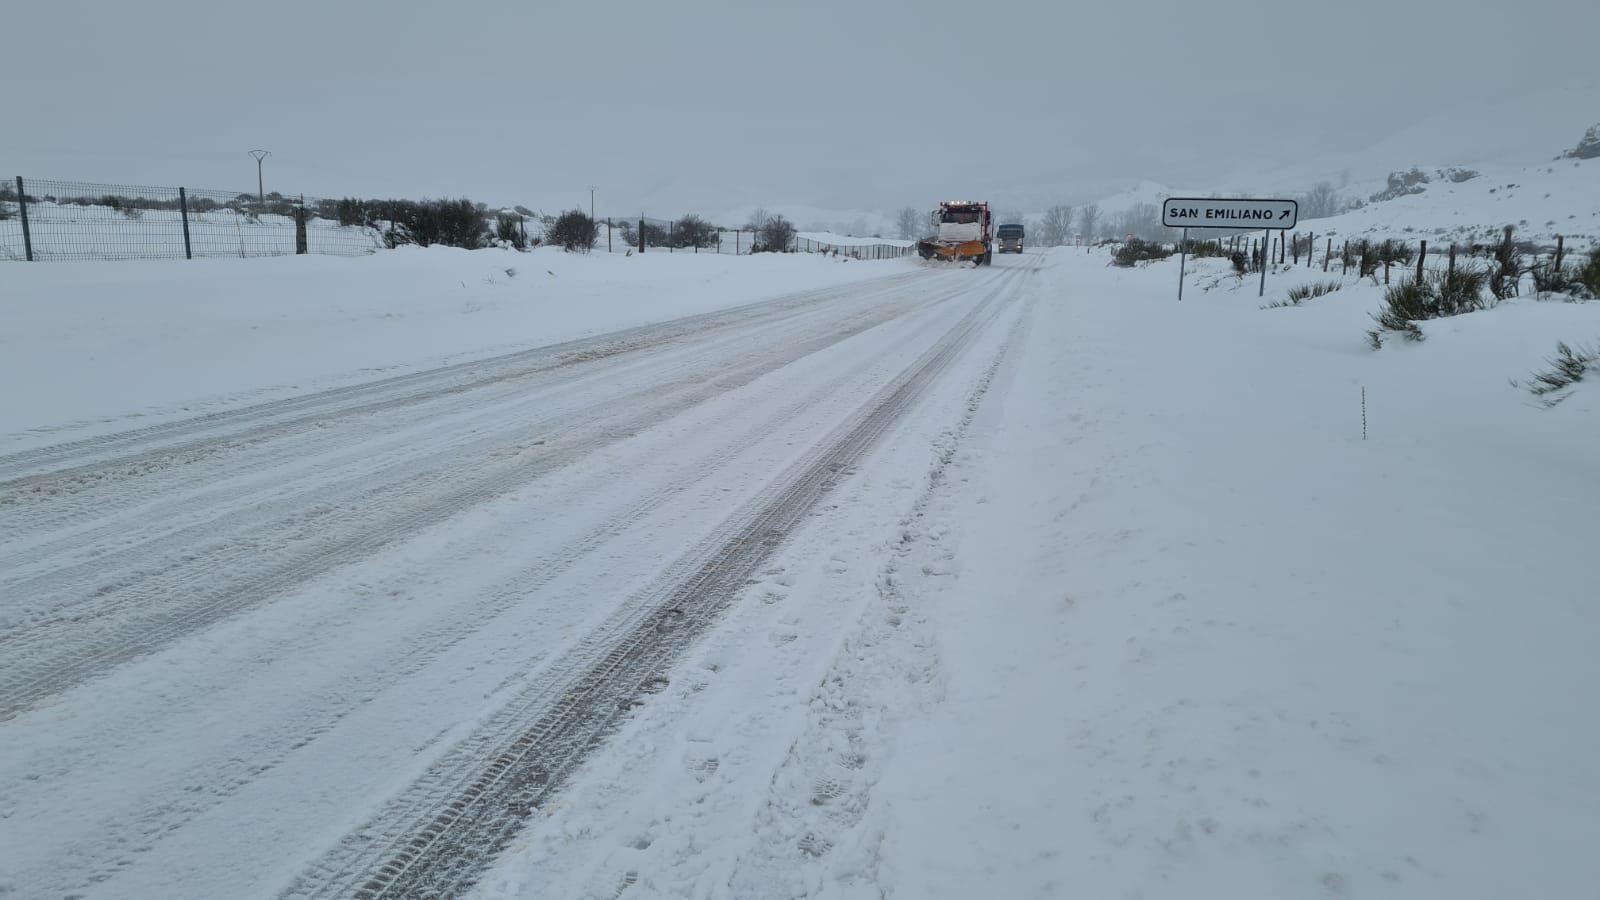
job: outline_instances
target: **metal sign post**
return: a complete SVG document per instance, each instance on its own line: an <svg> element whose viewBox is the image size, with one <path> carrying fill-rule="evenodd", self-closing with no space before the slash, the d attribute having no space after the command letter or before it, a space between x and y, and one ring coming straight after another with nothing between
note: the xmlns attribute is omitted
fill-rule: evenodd
<svg viewBox="0 0 1600 900"><path fill-rule="evenodd" d="M1180 271L1178 293L1178 301L1181 302L1183 290L1183 286L1186 264L1187 238L1187 233L1188 229L1184 227L1180 244Z"/></svg>
<svg viewBox="0 0 1600 900"><path fill-rule="evenodd" d="M1185 238L1180 261L1179 301L1182 294L1182 282L1186 265L1186 235L1189 228L1227 229L1237 231L1260 227L1266 229L1263 244L1261 294L1263 295L1271 229L1286 230L1296 226L1298 215L1298 204L1296 200L1197 198L1168 198L1163 205L1163 226L1171 228L1182 228Z"/></svg>
<svg viewBox="0 0 1600 900"><path fill-rule="evenodd" d="M1270 255L1270 235L1271 229L1267 229L1264 233L1262 245L1260 287L1258 291L1258 297L1264 297L1264 290L1265 276Z"/></svg>

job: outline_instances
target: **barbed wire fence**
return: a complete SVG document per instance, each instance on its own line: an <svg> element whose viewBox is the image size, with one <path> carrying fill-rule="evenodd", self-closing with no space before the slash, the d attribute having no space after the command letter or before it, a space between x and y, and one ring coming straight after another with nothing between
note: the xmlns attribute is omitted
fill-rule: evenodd
<svg viewBox="0 0 1600 900"><path fill-rule="evenodd" d="M0 260L106 260L276 256L307 253L353 256L371 253L385 245L378 229L361 225L340 225L334 210L338 201L175 187L161 187L18 178L0 185Z"/></svg>

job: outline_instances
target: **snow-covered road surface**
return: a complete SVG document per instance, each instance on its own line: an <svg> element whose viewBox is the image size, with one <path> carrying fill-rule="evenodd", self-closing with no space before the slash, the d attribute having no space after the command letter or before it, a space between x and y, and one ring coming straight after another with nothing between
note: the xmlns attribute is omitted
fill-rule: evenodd
<svg viewBox="0 0 1600 900"><path fill-rule="evenodd" d="M931 438L958 430L1022 324L1039 257L977 270L897 270L882 278L483 360L2 456L0 463L0 715L0 753L0 811L28 822L10 830L0 883L26 898L456 896L627 711L666 685L675 662L727 608L759 599L764 562L843 478L861 478L863 462L899 467L906 459L875 452L909 427L931 436L908 450L919 471L879 470L878 480L922 479L938 465Z"/></svg>

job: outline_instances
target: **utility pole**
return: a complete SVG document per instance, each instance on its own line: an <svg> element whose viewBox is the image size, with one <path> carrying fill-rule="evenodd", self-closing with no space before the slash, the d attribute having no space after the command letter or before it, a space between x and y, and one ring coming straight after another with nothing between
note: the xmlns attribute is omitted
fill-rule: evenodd
<svg viewBox="0 0 1600 900"><path fill-rule="evenodd" d="M591 195L591 222L594 222L595 218L595 195L596 187L590 184L589 188Z"/></svg>
<svg viewBox="0 0 1600 900"><path fill-rule="evenodd" d="M258 161L258 202L264 206L264 185L262 173L262 163L265 158L271 155L270 151L264 150L253 150L249 153Z"/></svg>

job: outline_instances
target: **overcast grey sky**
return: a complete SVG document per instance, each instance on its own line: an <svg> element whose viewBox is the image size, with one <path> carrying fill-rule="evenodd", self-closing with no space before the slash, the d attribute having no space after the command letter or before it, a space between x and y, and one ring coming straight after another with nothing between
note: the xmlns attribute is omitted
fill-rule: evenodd
<svg viewBox="0 0 1600 900"><path fill-rule="evenodd" d="M267 148L266 189L320 196L452 196L552 210L586 203L593 183L601 216L729 210L753 205L882 210L972 194L1010 205L1077 200L1140 178L1191 183L1228 172L1242 157L1282 163L1310 153L1357 149L1412 122L1421 99L1431 107L1595 78L1600 6L1588 0L1336 0L1330 3L1169 0L1100 3L985 0L755 2L597 0L448 3L411 0L39 0L9 5L0 27L0 80L7 98L0 138L2 174L246 190L256 186L251 148ZM1600 102L1574 119L1600 122Z"/></svg>

